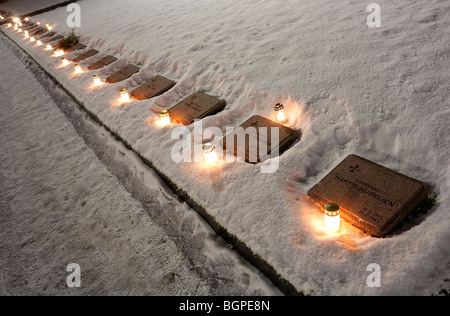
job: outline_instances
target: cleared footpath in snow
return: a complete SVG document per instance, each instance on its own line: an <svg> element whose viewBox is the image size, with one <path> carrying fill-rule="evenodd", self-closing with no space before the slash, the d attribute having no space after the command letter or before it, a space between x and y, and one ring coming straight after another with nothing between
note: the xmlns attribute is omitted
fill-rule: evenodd
<svg viewBox="0 0 450 316"><path fill-rule="evenodd" d="M269 295L281 294L260 273L227 247L199 217L196 213L174 196L154 173L78 109L76 104L60 89L16 47L0 34L0 59L3 65L0 77L0 203L0 295ZM81 266L81 288L67 288L66 279L69 274L66 269L71 262ZM135 195L146 199L137 201ZM70 122L78 121L73 127Z"/></svg>

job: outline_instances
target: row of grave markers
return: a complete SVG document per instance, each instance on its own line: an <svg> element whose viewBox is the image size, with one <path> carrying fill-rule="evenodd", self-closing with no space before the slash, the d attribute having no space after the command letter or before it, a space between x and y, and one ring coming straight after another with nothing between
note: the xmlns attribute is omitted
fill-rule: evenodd
<svg viewBox="0 0 450 316"><path fill-rule="evenodd" d="M322 205L326 205L325 214L325 222L336 223L333 217L340 216L342 209L342 216L353 225L376 237L384 237L428 198L428 189L426 184L389 169L356 155L351 155L346 158L321 181L308 191L308 195ZM191 125L197 119L216 114L225 108L226 102L213 97L201 92L196 92L168 110L161 112L161 120L173 121L186 126ZM301 134L297 131L281 124L286 121L281 103L275 106L279 123L257 115L250 118L241 125L244 130L249 127L255 127L257 133L256 152L260 163L259 150L259 128L265 127L269 130L274 127L279 128L279 150L280 154L299 140ZM47 44L46 50L54 49L56 55L62 55L80 50L86 49L86 45L79 43L66 50L62 50L60 44L53 46L49 44L59 40L64 37L56 34L48 23L44 29L39 22L33 23L26 19L23 21L15 21L16 25L9 24L7 26L25 34L31 41L37 41L39 45ZM133 90L129 95L125 88L121 92L122 97L128 100L130 96L138 100L146 100L160 95L168 91L175 86L176 82L157 75ZM130 64L105 79L107 83L113 84L127 79L138 72L140 68ZM111 64L118 59L110 55L100 59L88 66L88 70L96 70ZM72 59L76 63L99 54L99 50L91 49ZM225 136L223 143L225 151L228 136L235 137L233 152L236 156L238 152L236 145L237 134ZM249 141L246 141L245 158L247 162L254 162L249 160L250 155ZM204 148L204 154L209 154L215 148L207 143ZM274 149L270 147L270 137L266 137L268 154ZM100 82L99 75L93 75L94 82ZM74 70L81 72L81 67L77 63ZM64 56L61 61L67 65L68 61Z"/></svg>
<svg viewBox="0 0 450 316"><path fill-rule="evenodd" d="M0 9L0 23L3 22L8 19L11 15L9 12L4 11Z"/></svg>
<svg viewBox="0 0 450 316"><path fill-rule="evenodd" d="M270 156L271 152L276 150L281 154L300 139L300 132L284 125L287 120L283 112L284 106L278 103L274 109L277 113L278 123L258 115L252 116L240 126L244 128L255 127L258 141L255 142L256 146L250 146L251 141L245 143L245 161L251 163L259 163L265 157ZM172 122L188 126L195 121L218 113L226 107L226 101L218 99L202 92L195 92L168 110L160 112L163 120L169 118ZM67 49L62 49L61 44L52 45L51 43L61 40L63 36L55 33L52 26L48 24L42 26L40 22L33 23L27 20L7 25L20 33L24 33L26 39L39 45L46 45L46 50L54 50L55 56L62 56L77 51L87 49L86 45L79 43ZM177 83L158 74L133 90L129 93L125 88L120 91L122 99L127 102L132 98L139 100L145 100L160 96L174 87ZM273 144L270 137L266 137L267 141L266 152L261 154L259 146L259 128L266 128L270 131L274 127L280 129L278 147L272 148ZM112 84L124 81L140 71L140 68L132 64L129 64L106 78L106 82ZM74 68L75 73L82 73L83 71L78 63L100 53L95 49L89 49L71 60L75 63ZM117 61L116 57L109 55L94 62L87 67L88 71L98 70ZM237 142L234 142L235 146L229 149L237 156L238 152ZM94 83L102 83L97 74L93 76ZM67 66L69 62L65 56L61 58L63 65ZM226 140L223 140L223 146L226 151ZM237 134L228 136L238 138ZM257 159L250 159L255 155Z"/></svg>

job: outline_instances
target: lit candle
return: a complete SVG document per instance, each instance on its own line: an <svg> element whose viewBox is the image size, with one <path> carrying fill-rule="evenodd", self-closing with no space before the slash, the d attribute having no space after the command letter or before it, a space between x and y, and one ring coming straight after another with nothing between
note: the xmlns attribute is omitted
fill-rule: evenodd
<svg viewBox="0 0 450 316"><path fill-rule="evenodd" d="M20 29L19 27L18 32L21 33L22 31L21 27Z"/></svg>
<svg viewBox="0 0 450 316"><path fill-rule="evenodd" d="M339 232L340 228L340 210L339 205L338 205L334 203L330 203L325 206L325 227L327 231L331 233L335 233Z"/></svg>
<svg viewBox="0 0 450 316"><path fill-rule="evenodd" d="M130 100L129 93L128 94L127 89L122 89L120 92L121 97L123 101L128 102Z"/></svg>
<svg viewBox="0 0 450 316"><path fill-rule="evenodd" d="M69 64L69 60L68 62L67 58L63 57L62 59L61 57L61 61L63 66L67 66Z"/></svg>
<svg viewBox="0 0 450 316"><path fill-rule="evenodd" d="M34 42L35 40L35 38L34 37L30 37L30 42Z"/></svg>
<svg viewBox="0 0 450 316"><path fill-rule="evenodd" d="M75 73L80 74L78 73L82 73L82 70L79 64L75 64L74 69L75 67Z"/></svg>
<svg viewBox="0 0 450 316"><path fill-rule="evenodd" d="M23 25L20 21L18 24L19 26L23 26Z"/></svg>
<svg viewBox="0 0 450 316"><path fill-rule="evenodd" d="M205 160L208 164L214 164L218 162L218 158L215 152L215 147L210 143L205 143L207 144L203 145L203 156Z"/></svg>
<svg viewBox="0 0 450 316"><path fill-rule="evenodd" d="M7 24L7 28L9 28L13 26L11 25L13 24L9 23Z"/></svg>
<svg viewBox="0 0 450 316"><path fill-rule="evenodd" d="M53 27L49 25L47 28L49 32L50 31L54 28Z"/></svg>
<svg viewBox="0 0 450 316"><path fill-rule="evenodd" d="M160 124L161 126L165 126L170 125L171 122L169 112L166 110L164 110L160 112Z"/></svg>
<svg viewBox="0 0 450 316"><path fill-rule="evenodd" d="M14 30L18 30L18 25L16 24L15 23Z"/></svg>
<svg viewBox="0 0 450 316"><path fill-rule="evenodd" d="M63 49L59 49L55 51L55 56L59 57L60 56L64 55L64 50Z"/></svg>
<svg viewBox="0 0 450 316"><path fill-rule="evenodd" d="M41 22L40 21L36 21L36 23L39 27L41 24Z"/></svg>
<svg viewBox="0 0 450 316"><path fill-rule="evenodd" d="M101 82L100 78L98 74L95 74L93 77L93 81L95 85L100 85L101 83Z"/></svg>
<svg viewBox="0 0 450 316"><path fill-rule="evenodd" d="M277 103L274 109L277 114L277 120L282 123L286 122L287 120L286 116L285 115L283 109L284 111L284 105L280 103Z"/></svg>
<svg viewBox="0 0 450 316"><path fill-rule="evenodd" d="M17 23L21 20L19 18L15 17L14 19L13 17L13 22Z"/></svg>
<svg viewBox="0 0 450 316"><path fill-rule="evenodd" d="M29 38L29 32L28 31L24 31L25 38Z"/></svg>
<svg viewBox="0 0 450 316"><path fill-rule="evenodd" d="M3 20L4 20L4 17L0 15L0 19Z"/></svg>
<svg viewBox="0 0 450 316"><path fill-rule="evenodd" d="M41 46L42 45L42 41L40 40L39 40L35 43L37 43L37 46Z"/></svg>
<svg viewBox="0 0 450 316"><path fill-rule="evenodd" d="M46 46L46 50L51 50L52 49L52 45L51 44L47 44Z"/></svg>
<svg viewBox="0 0 450 316"><path fill-rule="evenodd" d="M28 16L27 18L26 16L24 20L28 22L29 20Z"/></svg>

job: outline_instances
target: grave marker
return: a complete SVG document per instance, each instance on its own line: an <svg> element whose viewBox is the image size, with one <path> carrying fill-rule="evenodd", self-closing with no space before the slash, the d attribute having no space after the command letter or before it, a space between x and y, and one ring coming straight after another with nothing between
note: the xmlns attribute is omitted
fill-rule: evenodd
<svg viewBox="0 0 450 316"><path fill-rule="evenodd" d="M65 50L65 53L69 53L79 50L86 48L86 45L85 45L81 43L78 43L69 48Z"/></svg>
<svg viewBox="0 0 450 316"><path fill-rule="evenodd" d="M34 36L42 34L48 31L47 29L42 29L44 28L40 27L36 29L29 33L30 36Z"/></svg>
<svg viewBox="0 0 450 316"><path fill-rule="evenodd" d="M38 26L36 25L32 24L25 27L22 27L23 30L27 30L30 31L30 30L35 28Z"/></svg>
<svg viewBox="0 0 450 316"><path fill-rule="evenodd" d="M109 55L105 57L92 64L87 68L90 70L94 70L102 68L116 61L118 59L114 57Z"/></svg>
<svg viewBox="0 0 450 316"><path fill-rule="evenodd" d="M423 183L363 158L355 155L350 155L307 193L321 204L337 203L341 208L343 218L375 237L384 237L423 202L428 198L427 186Z"/></svg>
<svg viewBox="0 0 450 316"><path fill-rule="evenodd" d="M99 53L99 51L95 49L91 49L86 52L74 58L73 61L74 62L78 63Z"/></svg>
<svg viewBox="0 0 450 316"><path fill-rule="evenodd" d="M42 40L42 39L54 36L56 33L54 32L50 32L48 33L43 35L36 39L41 40Z"/></svg>
<svg viewBox="0 0 450 316"><path fill-rule="evenodd" d="M176 83L168 79L161 76L157 75L137 88L130 93L135 98L139 100L143 100L152 98L162 94L166 92L172 88Z"/></svg>
<svg viewBox="0 0 450 316"><path fill-rule="evenodd" d="M55 36L45 40L45 41L42 42L46 44L62 39L64 37L61 35L57 35Z"/></svg>
<svg viewBox="0 0 450 316"><path fill-rule="evenodd" d="M236 156L246 154L244 158L246 162L255 164L265 160L268 157L277 149L280 156L284 152L300 138L299 132L295 130L280 124L258 115L254 115L240 126L243 129L238 129L225 137L222 141L224 151L231 152ZM272 128L277 128L279 135L278 143L272 143ZM260 141L265 142L267 146L267 150L260 149ZM262 136L260 128L266 128L267 132L264 136L266 139L262 138ZM235 143L233 147L229 148L231 143ZM241 144L243 140L245 140L245 144ZM233 140L229 139L233 136ZM252 133L253 130L257 133ZM239 143L240 138L241 143Z"/></svg>
<svg viewBox="0 0 450 316"><path fill-rule="evenodd" d="M108 77L106 80L109 83L115 83L123 81L129 78L136 73L139 72L140 68L134 65L130 64Z"/></svg>
<svg viewBox="0 0 450 316"><path fill-rule="evenodd" d="M186 126L192 124L196 119L200 119L217 113L224 109L226 105L226 101L220 100L201 92L196 92L185 99L173 107L168 111L172 119Z"/></svg>

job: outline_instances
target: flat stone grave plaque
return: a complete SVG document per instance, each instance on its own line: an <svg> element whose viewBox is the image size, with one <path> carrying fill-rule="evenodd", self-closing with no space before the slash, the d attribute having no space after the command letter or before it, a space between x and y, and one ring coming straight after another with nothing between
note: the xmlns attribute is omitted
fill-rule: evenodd
<svg viewBox="0 0 450 316"><path fill-rule="evenodd" d="M226 105L226 101L220 100L201 92L196 92L179 103L168 110L170 118L186 126L190 125L197 119L201 119L207 116L215 114L223 110Z"/></svg>
<svg viewBox="0 0 450 316"><path fill-rule="evenodd" d="M136 73L139 72L140 68L134 65L130 64L108 77L106 80L109 83L115 83L120 82L129 78Z"/></svg>
<svg viewBox="0 0 450 316"><path fill-rule="evenodd" d="M149 99L155 97L164 93L171 89L176 83L168 79L161 76L157 75L137 88L132 91L131 94L135 99L142 100Z"/></svg>
<svg viewBox="0 0 450 316"><path fill-rule="evenodd" d="M118 59L114 57L109 55L105 57L92 64L87 68L90 70L94 70L102 68L116 61Z"/></svg>
<svg viewBox="0 0 450 316"><path fill-rule="evenodd" d="M30 33L29 34L30 38L32 36L34 36L40 35L48 31L47 29L44 29L40 27L41 28L39 28L35 30L34 30Z"/></svg>
<svg viewBox="0 0 450 316"><path fill-rule="evenodd" d="M77 62L77 63L82 61L95 55L99 53L99 51L95 49L91 49L86 52L78 56L73 59L73 62Z"/></svg>
<svg viewBox="0 0 450 316"><path fill-rule="evenodd" d="M86 45L85 45L81 43L78 43L69 48L65 50L65 53L69 53L79 50L86 48Z"/></svg>
<svg viewBox="0 0 450 316"><path fill-rule="evenodd" d="M62 39L64 37L61 35L57 35L55 36L45 40L45 41L42 42L46 44Z"/></svg>
<svg viewBox="0 0 450 316"><path fill-rule="evenodd" d="M43 35L38 38L37 39L37 40L41 40L42 42L42 39L54 36L56 33L54 32L50 32L48 33Z"/></svg>
<svg viewBox="0 0 450 316"><path fill-rule="evenodd" d="M340 206L342 217L355 226L375 237L384 237L423 202L428 198L428 187L423 183L363 158L356 155L350 155L315 186L308 192L309 196L324 205L328 203L336 203Z"/></svg>
<svg viewBox="0 0 450 316"><path fill-rule="evenodd" d="M35 28L38 26L33 24L32 24L30 25L25 26L27 27L22 27L22 30L25 30L30 31L30 30Z"/></svg>
<svg viewBox="0 0 450 316"><path fill-rule="evenodd" d="M278 154L280 155L284 152L298 140L299 140L301 135L298 131L258 115L254 115L240 126L241 128L227 135L222 141L224 151L231 152L236 156L242 156L244 153L246 162L256 164L262 162L278 149ZM279 135L278 144L272 142L272 128L277 128ZM260 150L260 142L267 144L267 149L261 148ZM266 128L267 133L262 134L261 128ZM245 140L244 144L241 143ZM230 139L232 136L234 139Z"/></svg>

